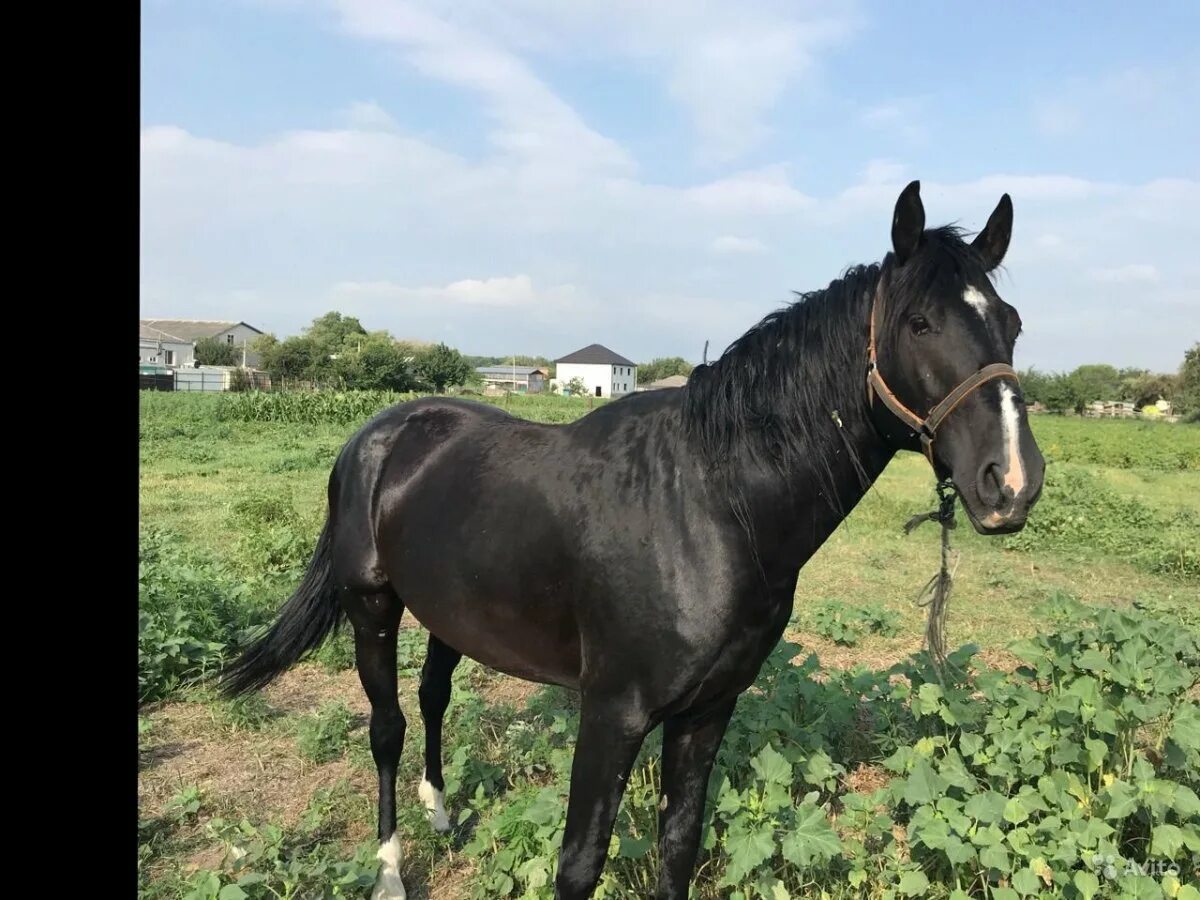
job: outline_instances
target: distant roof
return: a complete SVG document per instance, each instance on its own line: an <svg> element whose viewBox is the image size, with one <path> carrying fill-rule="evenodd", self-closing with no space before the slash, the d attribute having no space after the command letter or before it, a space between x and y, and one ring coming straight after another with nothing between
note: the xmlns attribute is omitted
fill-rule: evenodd
<svg viewBox="0 0 1200 900"><path fill-rule="evenodd" d="M667 388L679 388L685 386L689 380L686 375L671 375L650 383L644 386L648 390Z"/></svg>
<svg viewBox="0 0 1200 900"><path fill-rule="evenodd" d="M558 363L618 365L636 367L636 363L599 344L592 344L554 361Z"/></svg>
<svg viewBox="0 0 1200 900"><path fill-rule="evenodd" d="M485 375L502 375L511 377L514 373L519 376L527 376L534 373L548 374L546 370L539 367L517 366L482 366L475 369L477 373Z"/></svg>
<svg viewBox="0 0 1200 900"><path fill-rule="evenodd" d="M150 328L168 336L152 339L192 342L208 337L213 337L223 333L239 325L249 328L257 333L262 334L261 330L244 322L216 320L161 319L141 319L140 324L142 329Z"/></svg>
<svg viewBox="0 0 1200 900"><path fill-rule="evenodd" d="M143 321L139 323L139 341L159 342L163 341L181 343L189 343L189 342L173 334L152 326Z"/></svg>

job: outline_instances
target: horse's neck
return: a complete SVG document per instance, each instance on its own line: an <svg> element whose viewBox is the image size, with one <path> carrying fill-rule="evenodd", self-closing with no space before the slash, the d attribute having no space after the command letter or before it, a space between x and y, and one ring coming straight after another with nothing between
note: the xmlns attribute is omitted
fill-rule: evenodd
<svg viewBox="0 0 1200 900"><path fill-rule="evenodd" d="M864 408L863 415L842 426L841 450L828 459L803 461L797 470L782 477L777 473L748 472L734 488L735 495L740 494L743 515L754 536L756 553L764 567L784 571L801 566L830 536L861 500L883 471L895 453L866 418ZM829 476L817 477L817 468L829 468Z"/></svg>

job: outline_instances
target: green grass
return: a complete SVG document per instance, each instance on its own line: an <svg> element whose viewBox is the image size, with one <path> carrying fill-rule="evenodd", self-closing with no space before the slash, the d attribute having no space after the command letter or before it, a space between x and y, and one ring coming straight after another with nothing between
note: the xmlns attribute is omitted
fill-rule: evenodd
<svg viewBox="0 0 1200 900"><path fill-rule="evenodd" d="M328 467L357 424L332 400L327 416L293 413L298 421L247 420L230 414L231 397L143 393L141 402L142 650L139 737L142 806L138 831L141 897L215 897L240 879L245 896L319 896L337 881L339 895L366 897L373 874L374 776L365 725L344 703L362 704L347 635L338 635L279 692L231 705L187 684L211 672L249 626L266 621L298 580L323 518ZM999 871L968 871L938 848L897 846L858 808L872 793L847 786L862 766L901 793L877 798L898 827L921 833L921 790L948 777L951 754L989 746L985 724L948 728L959 694L939 699L926 689L919 703L886 687L888 666L901 665L916 689L922 677L908 657L919 648L924 613L912 600L938 565L938 540L931 525L905 537L900 527L910 514L933 508L932 480L925 460L909 453L896 459L855 511L802 571L786 647L741 702L721 759L728 785L715 778L713 823L699 873L701 898L779 896L881 897L929 882L928 897L947 897L956 881L1004 898ZM949 645L978 644L983 661L1012 669L1022 640L1058 633L1088 615L1070 602L1083 599L1091 610L1145 608L1173 628L1144 631L1156 672L1188 661L1168 663L1168 635L1196 627L1200 583L1186 556L1200 503L1200 427L1038 416L1032 423L1052 476L1030 528L1016 539L983 539L962 518L952 540L960 554L949 621ZM445 837L431 834L412 788L421 775L423 734L414 690L425 647L421 629L400 632L401 701L409 720L398 801L411 898L428 896L432 885L456 884L446 896L548 895L576 722L575 696L557 689L536 690L525 703L507 703L509 681L467 660L456 672L446 731L448 805L457 829ZM630 782L603 885L609 897L647 896L655 873L656 735L652 735ZM587 412L588 401L547 396L488 399L536 421L569 421ZM1171 850L1180 821L1170 809L1132 811L1127 835ZM1020 674L998 687L969 686L991 692L987 715L998 715L1026 694ZM1129 735L1107 743L1115 779L1135 783L1123 770L1143 745ZM1173 706L1153 721L1169 729L1180 714L1186 735L1197 694L1163 693ZM840 809L841 859L871 859L865 868L827 858L826 816ZM1016 797L1025 781L999 782L964 755L975 782ZM1035 858L1011 855L1006 881L1028 888ZM1154 777L1175 783L1187 774L1162 757ZM343 401L368 416L385 397ZM929 772L899 751L932 753ZM1104 788L1092 792L1103 809L1114 801ZM846 834L843 824L861 820L861 834Z"/></svg>

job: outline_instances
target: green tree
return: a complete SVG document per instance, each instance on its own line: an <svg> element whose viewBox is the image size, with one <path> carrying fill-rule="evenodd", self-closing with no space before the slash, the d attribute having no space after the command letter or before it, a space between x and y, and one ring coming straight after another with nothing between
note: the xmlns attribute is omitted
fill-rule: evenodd
<svg viewBox="0 0 1200 900"><path fill-rule="evenodd" d="M347 388L357 390L383 390L406 391L414 389L417 385L415 377L408 363L408 358L403 348L394 341L386 331L377 331L364 335L348 334L340 351L336 353L333 368L339 379Z"/></svg>
<svg viewBox="0 0 1200 900"><path fill-rule="evenodd" d="M1044 397L1040 400L1049 410L1057 412L1064 412L1068 410L1080 411L1085 402L1073 375L1057 373L1046 377L1044 391Z"/></svg>
<svg viewBox="0 0 1200 900"><path fill-rule="evenodd" d="M1175 409L1189 422L1200 422L1200 340L1186 351L1177 377L1175 395L1173 402Z"/></svg>
<svg viewBox="0 0 1200 900"><path fill-rule="evenodd" d="M221 341L214 337L205 337L196 342L195 349L195 360L203 365L228 366L237 365L241 360L241 349L231 344Z"/></svg>
<svg viewBox="0 0 1200 900"><path fill-rule="evenodd" d="M1160 399L1171 400L1175 394L1177 379L1176 375L1145 372L1132 379L1129 385L1129 396L1134 402L1138 410L1147 405L1156 403Z"/></svg>
<svg viewBox="0 0 1200 900"><path fill-rule="evenodd" d="M323 348L334 350L343 346L347 338L353 336L365 336L367 332L358 319L333 311L315 319L306 330L307 336L317 345Z"/></svg>
<svg viewBox="0 0 1200 900"><path fill-rule="evenodd" d="M333 381L348 385L347 370L348 364L345 360L347 354L359 350L367 332L358 319L333 311L318 318L305 330L304 337L310 342L311 350L308 378L319 381Z"/></svg>
<svg viewBox="0 0 1200 900"><path fill-rule="evenodd" d="M301 335L290 337L281 342L273 335L269 334L258 337L252 346L260 355L262 366L270 375L273 380L285 379L313 379L312 373L315 351L314 345L309 337Z"/></svg>
<svg viewBox="0 0 1200 900"><path fill-rule="evenodd" d="M694 366L682 358L677 356L666 358L656 358L647 363L639 364L637 374L638 383L643 386L672 375L689 376Z"/></svg>
<svg viewBox="0 0 1200 900"><path fill-rule="evenodd" d="M1126 399L1122 396L1122 384L1120 374L1115 367L1105 364L1090 364L1077 367L1070 375L1083 404L1098 400Z"/></svg>
<svg viewBox="0 0 1200 900"><path fill-rule="evenodd" d="M582 377L576 376L569 380L563 387L563 393L573 396L582 396L588 393L586 385Z"/></svg>
<svg viewBox="0 0 1200 900"><path fill-rule="evenodd" d="M415 362L415 370L420 379L430 386L438 393L443 393L448 386L461 385L467 382L473 374L473 369L458 351L441 342L419 354Z"/></svg>
<svg viewBox="0 0 1200 900"><path fill-rule="evenodd" d="M1125 367L1118 370L1119 392L1116 399L1125 400L1136 400L1141 385L1144 380L1154 374L1147 369L1134 367Z"/></svg>
<svg viewBox="0 0 1200 900"><path fill-rule="evenodd" d="M1047 398L1051 390L1051 380L1057 376L1040 372L1031 367L1019 373L1021 391L1027 403L1031 405L1038 401L1049 408Z"/></svg>

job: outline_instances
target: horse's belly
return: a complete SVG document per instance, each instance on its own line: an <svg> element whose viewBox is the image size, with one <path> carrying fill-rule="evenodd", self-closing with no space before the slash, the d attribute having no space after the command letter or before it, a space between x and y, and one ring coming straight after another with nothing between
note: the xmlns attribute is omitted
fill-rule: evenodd
<svg viewBox="0 0 1200 900"><path fill-rule="evenodd" d="M419 581L401 578L396 585L398 594L413 617L440 640L483 665L514 676L537 682L578 687L581 661L578 627L567 597L548 596L542 591L514 595L509 585L484 583L476 587L466 585L457 579Z"/></svg>

